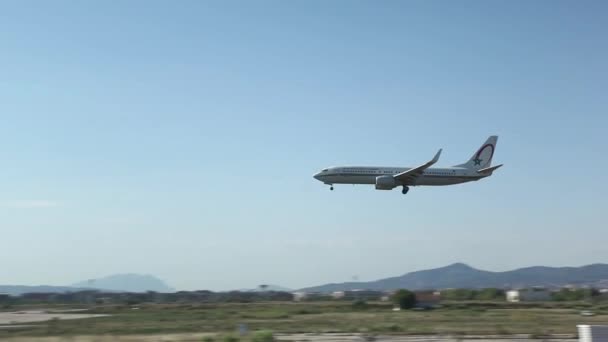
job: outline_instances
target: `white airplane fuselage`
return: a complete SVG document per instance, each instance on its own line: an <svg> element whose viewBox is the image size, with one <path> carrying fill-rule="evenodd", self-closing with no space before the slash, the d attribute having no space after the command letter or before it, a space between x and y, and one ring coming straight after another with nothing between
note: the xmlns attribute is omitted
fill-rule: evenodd
<svg viewBox="0 0 608 342"><path fill-rule="evenodd" d="M342 166L340 167L332 167L325 169L314 175L314 178L328 185L337 184L376 184L377 177L382 176L393 176L406 171L412 168L394 167L374 167ZM476 170L472 170L461 168L427 168L417 180L415 185L436 186L459 184L472 181L476 181L489 175L481 175Z"/></svg>
<svg viewBox="0 0 608 342"><path fill-rule="evenodd" d="M334 184L373 184L377 190L391 190L402 185L404 195L408 192L410 186L440 186L458 184L478 180L492 175L495 170L503 165L490 166L496 147L498 136L490 136L482 146L465 163L445 168L431 168L437 162L441 154L441 148L430 161L415 167L382 167L360 166L341 166L326 168L312 177L328 185L332 191Z"/></svg>

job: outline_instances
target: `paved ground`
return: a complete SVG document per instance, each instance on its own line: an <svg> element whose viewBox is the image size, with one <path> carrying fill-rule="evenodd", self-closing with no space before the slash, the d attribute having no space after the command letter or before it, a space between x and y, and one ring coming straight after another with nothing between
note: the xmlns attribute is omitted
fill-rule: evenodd
<svg viewBox="0 0 608 342"><path fill-rule="evenodd" d="M529 338L528 335L498 336L462 336L458 337L454 336L425 335L421 336L411 335L381 335L373 336L361 334L292 334L288 335L277 335L277 338L282 341L301 342L383 342L381 341L390 342L538 342L543 340ZM550 340L553 342L575 342L579 340L562 336L555 336Z"/></svg>
<svg viewBox="0 0 608 342"><path fill-rule="evenodd" d="M291 335L277 335L277 339L282 341L303 342L368 342L372 341L379 342L541 342L541 339L531 339L525 336L510 336L506 337L490 336L466 336L460 338L445 336L375 336L373 339L360 334L293 334ZM204 336L208 336L211 334L168 334L164 335L140 335L118 336L85 336L63 337L44 337L36 338L30 337L10 338L3 340L9 342L61 342L65 341L74 342L111 342L115 341L134 342L179 342L202 341ZM556 337L558 338L550 338L551 342L577 342L577 339Z"/></svg>

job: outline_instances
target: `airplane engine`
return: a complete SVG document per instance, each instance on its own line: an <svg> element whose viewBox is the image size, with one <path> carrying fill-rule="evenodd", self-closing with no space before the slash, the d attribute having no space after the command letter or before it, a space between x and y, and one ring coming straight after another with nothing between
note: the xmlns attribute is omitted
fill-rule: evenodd
<svg viewBox="0 0 608 342"><path fill-rule="evenodd" d="M394 177L389 175L384 175L386 176L380 176L376 177L375 189L380 190L391 190L397 186L398 186Z"/></svg>

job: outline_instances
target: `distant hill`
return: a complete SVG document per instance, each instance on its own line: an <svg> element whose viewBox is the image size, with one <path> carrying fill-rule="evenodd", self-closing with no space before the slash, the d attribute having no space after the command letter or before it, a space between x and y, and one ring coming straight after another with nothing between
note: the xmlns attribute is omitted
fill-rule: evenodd
<svg viewBox="0 0 608 342"><path fill-rule="evenodd" d="M595 264L579 267L546 267L540 266L524 268L503 272L495 272L480 270L462 263L456 263L451 265L439 268L408 273L404 275L368 282L349 282L323 285L302 289L302 291L317 292L328 292L359 289L388 290L403 288L415 290L457 288L482 288L486 287L511 288L529 287L533 286L560 287L566 285L597 285L601 283L605 284L608 279L608 264Z"/></svg>
<svg viewBox="0 0 608 342"><path fill-rule="evenodd" d="M78 291L87 290L83 288L79 288L63 286L49 286L45 285L35 286L11 285L0 285L0 293L8 294L14 296L18 296L25 293L55 293L74 292Z"/></svg>
<svg viewBox="0 0 608 342"><path fill-rule="evenodd" d="M12 285L0 285L0 293L4 293L16 296L26 293L57 293L74 292L93 289L114 292L144 292L148 291L163 292L174 292L174 290L161 280L151 275L125 274L119 274L97 279L93 279L77 283L70 286L50 286L46 285L34 286Z"/></svg>
<svg viewBox="0 0 608 342"><path fill-rule="evenodd" d="M236 291L245 292L262 292L266 291L285 292L291 292L294 290L277 285L265 285L265 288L262 289L261 287L256 288L252 289L240 289Z"/></svg>
<svg viewBox="0 0 608 342"><path fill-rule="evenodd" d="M164 281L151 275L129 274L119 274L81 282L71 285L74 287L91 288L95 289L125 292L145 292L149 291L162 292L174 292L174 289L170 288Z"/></svg>

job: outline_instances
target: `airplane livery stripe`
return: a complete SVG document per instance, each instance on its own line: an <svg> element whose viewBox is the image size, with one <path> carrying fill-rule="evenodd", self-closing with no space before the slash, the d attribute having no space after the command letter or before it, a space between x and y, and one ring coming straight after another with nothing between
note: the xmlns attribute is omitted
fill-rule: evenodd
<svg viewBox="0 0 608 342"><path fill-rule="evenodd" d="M472 176L450 175L433 175L423 174L419 176L421 177L438 178L452 178L465 179L469 179L482 178L479 176ZM389 176L394 176L394 174L372 174L352 173L337 173L333 174L327 174L327 176L364 176L368 177Z"/></svg>
<svg viewBox="0 0 608 342"><path fill-rule="evenodd" d="M481 155L485 148L489 147L491 148L491 152L490 157L488 160L491 160L493 156L495 148L493 144L489 143L481 147L477 153L475 159L478 159Z"/></svg>

